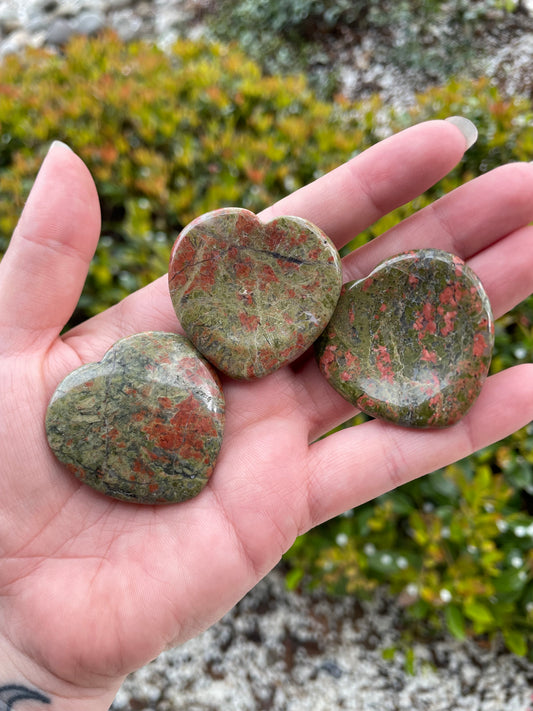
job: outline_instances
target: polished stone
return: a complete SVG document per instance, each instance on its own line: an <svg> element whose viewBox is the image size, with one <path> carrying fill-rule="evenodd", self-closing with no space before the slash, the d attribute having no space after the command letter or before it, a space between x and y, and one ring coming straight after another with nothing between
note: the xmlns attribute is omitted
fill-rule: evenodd
<svg viewBox="0 0 533 711"><path fill-rule="evenodd" d="M46 428L49 444L55 454L79 479L100 492L120 500L148 504L180 502L195 496L204 488L213 470L222 441L224 422L224 398L214 371L183 336L167 333L149 332L131 336L116 343L99 362L83 366L68 375L58 387L51 400L46 414Z"/></svg>
<svg viewBox="0 0 533 711"><path fill-rule="evenodd" d="M191 222L179 235L171 254L169 273L169 287L174 308L184 330L197 349L222 372L236 379L255 379L269 374L300 356L316 339L329 321L337 302L342 282L340 259L337 251L329 239L318 227L303 219L295 217L281 217L264 224L250 211L239 208L224 208L206 214Z"/></svg>
<svg viewBox="0 0 533 711"><path fill-rule="evenodd" d="M402 425L417 427L445 427L457 422L466 412L478 396L489 369L494 335L493 319L489 301L480 281L473 271L457 257L439 250L428 249L401 254L382 263L366 278L345 285L334 315L315 347L320 370L336 390L364 413Z"/></svg>

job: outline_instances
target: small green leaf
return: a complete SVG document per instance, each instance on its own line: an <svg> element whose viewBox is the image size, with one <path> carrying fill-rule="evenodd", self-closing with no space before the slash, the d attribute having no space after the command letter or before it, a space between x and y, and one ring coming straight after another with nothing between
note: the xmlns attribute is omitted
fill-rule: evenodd
<svg viewBox="0 0 533 711"><path fill-rule="evenodd" d="M463 640L465 637L465 620L460 608L455 605L448 605L445 611L445 615L446 623L452 635L458 639Z"/></svg>
<svg viewBox="0 0 533 711"><path fill-rule="evenodd" d="M475 480L476 489L480 492L490 488L492 477L492 471L489 465L482 465L477 468Z"/></svg>
<svg viewBox="0 0 533 711"><path fill-rule="evenodd" d="M411 646L406 652L405 663L405 670L408 675L414 676L416 671L415 666L416 659L414 650Z"/></svg>
<svg viewBox="0 0 533 711"><path fill-rule="evenodd" d="M514 594L516 595L522 592L526 585L527 579L523 580L519 570L511 569L503 572L495 579L494 584L495 591L501 595L510 595Z"/></svg>
<svg viewBox="0 0 533 711"><path fill-rule="evenodd" d="M389 648L385 648L382 652L382 658L386 661L392 661L396 655L396 651L397 651L395 647L387 647Z"/></svg>
<svg viewBox="0 0 533 711"><path fill-rule="evenodd" d="M473 600L466 603L464 607L465 615L472 620L483 625L489 625L494 623L494 618L492 613L488 607L482 603L474 600Z"/></svg>
<svg viewBox="0 0 533 711"><path fill-rule="evenodd" d="M293 568L286 574L285 578L285 582L288 590L292 591L296 589L303 578L304 572L301 568Z"/></svg>
<svg viewBox="0 0 533 711"><path fill-rule="evenodd" d="M515 630L508 630L503 633L505 644L511 652L519 656L525 656L527 652L527 643L525 635Z"/></svg>

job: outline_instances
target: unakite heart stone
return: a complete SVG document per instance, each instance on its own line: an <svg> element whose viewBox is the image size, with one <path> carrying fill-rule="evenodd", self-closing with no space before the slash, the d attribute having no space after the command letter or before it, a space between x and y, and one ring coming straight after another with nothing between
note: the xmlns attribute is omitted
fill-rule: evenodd
<svg viewBox="0 0 533 711"><path fill-rule="evenodd" d="M365 413L402 425L417 427L445 427L458 421L466 412L479 394L489 368L493 343L493 319L489 300L478 277L461 259L444 251L428 249L401 254L382 263L366 278L346 284L333 317L317 344L316 351L320 370L339 393Z"/></svg>
<svg viewBox="0 0 533 711"><path fill-rule="evenodd" d="M236 379L255 379L266 375L294 360L310 346L328 323L337 302L342 283L340 257L329 239L316 225L297 217L281 217L264 224L250 211L239 208L225 208L205 214L193 221L180 233L172 250L169 272L169 288L174 308L184 330L197 349L222 372Z"/></svg>
<svg viewBox="0 0 533 711"><path fill-rule="evenodd" d="M46 414L46 431L50 446L55 454L79 479L100 492L120 500L148 504L179 502L196 496L206 484L213 470L222 441L224 421L224 398L214 371L183 336L167 333L150 332L131 336L116 343L99 362L82 366L63 380L52 397Z"/></svg>

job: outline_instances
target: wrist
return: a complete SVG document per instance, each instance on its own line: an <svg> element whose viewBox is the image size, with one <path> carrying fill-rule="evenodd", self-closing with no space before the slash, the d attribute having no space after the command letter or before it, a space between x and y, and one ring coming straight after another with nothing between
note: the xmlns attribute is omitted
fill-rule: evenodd
<svg viewBox="0 0 533 711"><path fill-rule="evenodd" d="M8 711L23 711L26 707L41 711L108 711L123 679L116 679L101 687L96 686L92 687L79 686L56 676L45 668L34 662L4 640L0 640L0 709Z"/></svg>

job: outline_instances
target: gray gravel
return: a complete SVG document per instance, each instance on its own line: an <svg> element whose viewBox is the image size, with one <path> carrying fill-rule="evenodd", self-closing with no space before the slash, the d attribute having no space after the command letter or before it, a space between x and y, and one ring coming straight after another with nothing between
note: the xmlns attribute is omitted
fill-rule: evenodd
<svg viewBox="0 0 533 711"><path fill-rule="evenodd" d="M112 707L113 711L261 711L331 711L335 709L371 711L532 711L533 665L505 652L499 645L484 649L471 642L461 643L449 638L414 645L415 674L409 674L396 623L400 612L395 602L379 594L370 602L289 593L285 590L280 572L275 570L214 627L177 649L165 653L126 680ZM202 16L210 0L0 0L0 58L29 46L61 47L75 33L91 35L106 27L113 27L123 39L151 38L166 47L182 34L199 38L205 31ZM422 89L420 77L406 75L372 59L378 38L369 36L356 46L342 50L341 73L345 94L356 97L361 87L370 86L390 102L403 105L413 103L415 91ZM507 42L496 42L479 61L483 71L513 91L533 91L533 32L513 32ZM383 651L396 647L394 659L385 661ZM533 0L523 0L523 6L533 17Z"/></svg>
<svg viewBox="0 0 533 711"><path fill-rule="evenodd" d="M414 645L415 674L406 672L406 656L395 624L400 611L393 601L379 594L370 602L287 593L281 574L275 570L217 624L199 637L165 654L127 679L112 706L113 711L125 711L133 708L145 711L256 711L331 711L338 709L363 711L529 711L533 681L533 665L505 652L499 647L483 649L471 642L462 643L446 638L431 643ZM392 660L383 660L383 650L398 649ZM131 706L131 697L136 698L136 706Z"/></svg>
<svg viewBox="0 0 533 711"><path fill-rule="evenodd" d="M203 0L0 0L0 57L17 51L26 46L47 46L56 47L64 44L75 34L93 35L105 27L113 28L125 41L142 38L154 39L166 46L186 31L188 35L197 36L203 32L202 16L204 7Z"/></svg>
<svg viewBox="0 0 533 711"><path fill-rule="evenodd" d="M58 48L76 34L92 35L105 27L111 27L125 40L145 38L154 40L163 47L169 47L180 35L196 38L206 34L205 16L218 0L0 0L0 59L7 54L17 52L27 46ZM386 102L401 108L414 104L417 94L438 79L414 69L398 68L386 60L392 44L397 48L406 39L398 27L393 37L384 36L378 31L369 32L357 42L338 40L336 58L341 90L348 98L359 98L378 92ZM479 56L472 58L472 71L494 78L500 87L513 93L522 92L533 93L533 0L522 0L524 14L505 23L501 12L493 10L492 20L486 25L491 30L484 35ZM430 26L425 41L438 43L442 27ZM497 3L492 1L487 4L492 7Z"/></svg>

